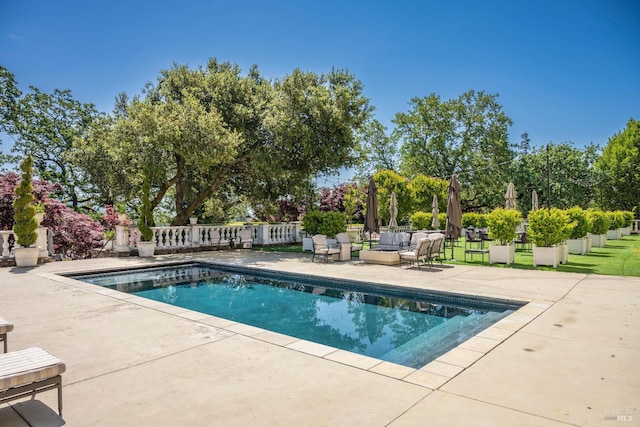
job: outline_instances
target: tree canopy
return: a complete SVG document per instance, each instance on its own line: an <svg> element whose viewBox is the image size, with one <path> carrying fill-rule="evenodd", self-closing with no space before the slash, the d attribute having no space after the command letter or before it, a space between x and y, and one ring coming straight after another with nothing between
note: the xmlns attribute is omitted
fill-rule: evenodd
<svg viewBox="0 0 640 427"><path fill-rule="evenodd" d="M275 203L279 197L307 191L310 178L319 173L332 172L356 162L358 142L354 135L370 114L369 101L362 95L362 84L346 71L333 70L325 75L297 70L281 79L269 81L261 77L255 66L244 76L237 65L211 59L206 67L194 69L176 65L162 72L155 85L147 85L142 98L135 98L120 109L120 113L79 143L78 150L79 160L91 181L102 194L105 201L121 198L131 200L136 197L144 175L148 176L153 187L152 208L156 208L169 193L173 192L175 216L173 225L182 224L208 199L215 198L226 200L243 196L259 205L267 200Z"/></svg>
<svg viewBox="0 0 640 427"><path fill-rule="evenodd" d="M603 206L608 209L634 210L640 213L640 121L631 118L623 131L617 133L610 138L597 164L603 175L603 181L601 198Z"/></svg>

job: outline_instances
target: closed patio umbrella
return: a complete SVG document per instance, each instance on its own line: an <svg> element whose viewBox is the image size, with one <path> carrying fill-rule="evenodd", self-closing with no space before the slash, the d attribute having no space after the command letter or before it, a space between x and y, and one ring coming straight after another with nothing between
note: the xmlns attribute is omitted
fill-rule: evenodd
<svg viewBox="0 0 640 427"><path fill-rule="evenodd" d="M365 216L364 233L369 232L370 238L370 245L371 243L371 234L375 232L375 233L379 233L380 229L378 216L377 201L377 189L374 181L371 177L368 186L367 202L367 206Z"/></svg>
<svg viewBox="0 0 640 427"><path fill-rule="evenodd" d="M439 213L438 202L437 195L434 195L432 205L432 215L433 217L431 225L433 229L439 229L439 225L440 226L438 217Z"/></svg>
<svg viewBox="0 0 640 427"><path fill-rule="evenodd" d="M454 240L460 236L462 228L462 216L460 200L460 193L461 189L457 179L457 175L453 173L448 189L447 212L447 217L446 236L451 242L451 256L453 260L453 246Z"/></svg>
<svg viewBox="0 0 640 427"><path fill-rule="evenodd" d="M397 219L398 210L397 205L397 200L395 192L392 192L391 197L389 210L390 216L389 224L388 226L390 230L395 230L398 228Z"/></svg>
<svg viewBox="0 0 640 427"><path fill-rule="evenodd" d="M505 204L506 209L516 209L516 196L515 187L514 185L511 181L508 186L507 192L505 194L506 203Z"/></svg>
<svg viewBox="0 0 640 427"><path fill-rule="evenodd" d="M532 193L532 209L530 210L534 211L538 209L539 209L538 200L538 196L536 190L533 190Z"/></svg>

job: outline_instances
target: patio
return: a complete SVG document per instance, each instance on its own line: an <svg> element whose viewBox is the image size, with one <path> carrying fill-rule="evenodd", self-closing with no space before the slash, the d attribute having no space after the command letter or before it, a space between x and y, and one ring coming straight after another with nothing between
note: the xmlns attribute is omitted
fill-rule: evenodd
<svg viewBox="0 0 640 427"><path fill-rule="evenodd" d="M31 269L0 268L0 314L16 325L8 338L9 351L40 345L65 361L68 369L63 375L63 420L56 415L56 392L39 393L37 400L0 406L0 426L185 425L364 425L368 426L439 425L565 425L609 425L620 416L638 423L637 405L640 392L640 278L619 277L460 265L447 265L421 271L390 266L366 264L358 260L339 263L312 263L310 254L233 251L159 256L149 261L138 258L110 258L45 264ZM54 273L139 265L186 259L207 259L264 268L520 300L531 303L500 323L418 371L331 348L63 278Z"/></svg>

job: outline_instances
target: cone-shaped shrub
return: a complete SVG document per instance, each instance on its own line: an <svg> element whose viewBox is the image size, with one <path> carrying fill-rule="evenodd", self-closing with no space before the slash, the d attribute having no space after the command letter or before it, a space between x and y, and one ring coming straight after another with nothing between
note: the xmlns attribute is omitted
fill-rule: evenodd
<svg viewBox="0 0 640 427"><path fill-rule="evenodd" d="M36 212L36 208L33 203L34 200L32 180L33 159L28 155L20 164L21 176L21 180L15 190L16 198L13 203L14 213L14 232L17 237L17 244L24 247L28 247L34 244L38 238L36 231L38 223L35 217Z"/></svg>

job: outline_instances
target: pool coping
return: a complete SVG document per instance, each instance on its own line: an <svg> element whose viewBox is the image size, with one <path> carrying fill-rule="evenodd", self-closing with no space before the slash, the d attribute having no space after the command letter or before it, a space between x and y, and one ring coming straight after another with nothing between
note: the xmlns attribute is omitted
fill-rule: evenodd
<svg viewBox="0 0 640 427"><path fill-rule="evenodd" d="M235 270L244 270L248 272L263 271L285 276L303 276L313 278L323 278L321 276L228 264L195 259L188 261L170 261L157 264L131 267L94 269L77 272L69 270L57 273L37 273L42 277L125 302L228 332L229 336L238 335L309 355L406 382L433 390L437 390L477 362L510 337L546 311L554 303L542 300L501 299L522 306L512 313L420 368L416 369L278 333L207 314L88 283L69 277L75 275L101 274L110 271L155 268L174 265L185 265L198 263ZM418 292L457 295L487 300L502 300L494 297L483 297L455 292L446 292L403 285L394 288L406 288ZM386 289L395 287L388 284L332 277L336 282L380 285Z"/></svg>

